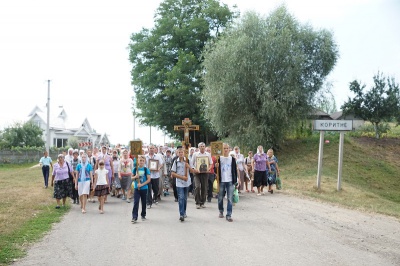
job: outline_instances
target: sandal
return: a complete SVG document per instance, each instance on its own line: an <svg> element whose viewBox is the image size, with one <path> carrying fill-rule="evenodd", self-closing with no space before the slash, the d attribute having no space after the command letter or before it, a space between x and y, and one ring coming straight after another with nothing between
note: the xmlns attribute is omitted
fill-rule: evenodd
<svg viewBox="0 0 400 266"><path fill-rule="evenodd" d="M251 192L254 193L256 192L252 189Z"/></svg>
<svg viewBox="0 0 400 266"><path fill-rule="evenodd" d="M247 190L245 191L248 193L251 191Z"/></svg>

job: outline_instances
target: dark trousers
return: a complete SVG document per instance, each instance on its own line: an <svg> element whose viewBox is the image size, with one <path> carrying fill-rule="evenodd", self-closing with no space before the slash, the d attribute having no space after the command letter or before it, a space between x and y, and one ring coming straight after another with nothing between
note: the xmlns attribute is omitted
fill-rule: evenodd
<svg viewBox="0 0 400 266"><path fill-rule="evenodd" d="M188 191L193 194L194 194L194 177L193 173L190 173L191 183L190 187L189 185L189 189Z"/></svg>
<svg viewBox="0 0 400 266"><path fill-rule="evenodd" d="M141 213L141 217L146 217L146 199L148 191L148 189L139 189L141 190L135 189L134 192L134 200L132 213L132 217L133 219L137 219L138 218L139 200L141 201L142 209Z"/></svg>
<svg viewBox="0 0 400 266"><path fill-rule="evenodd" d="M172 186L173 188L174 197L177 201L178 199L178 194L176 184L176 178L173 178Z"/></svg>
<svg viewBox="0 0 400 266"><path fill-rule="evenodd" d="M210 202L213 197L213 185L215 178L215 174L209 174L208 177L208 185L207 196L207 200Z"/></svg>
<svg viewBox="0 0 400 266"><path fill-rule="evenodd" d="M78 191L79 190L75 189L75 185L73 182L72 187L72 198L74 201L75 203L75 201L79 203L79 198Z"/></svg>
<svg viewBox="0 0 400 266"><path fill-rule="evenodd" d="M45 187L48 187L49 174L50 168L48 165L43 165L42 167L42 171L44 179L44 183Z"/></svg>
<svg viewBox="0 0 400 266"><path fill-rule="evenodd" d="M206 196L208 184L208 173L202 173L198 174L195 174L194 180L195 182L195 199L196 205L202 205L204 204L206 200Z"/></svg>
<svg viewBox="0 0 400 266"><path fill-rule="evenodd" d="M151 181L148 185L147 200L147 205L152 205L153 201L155 202L157 198L159 190L159 178L153 178L155 179L151 179Z"/></svg>

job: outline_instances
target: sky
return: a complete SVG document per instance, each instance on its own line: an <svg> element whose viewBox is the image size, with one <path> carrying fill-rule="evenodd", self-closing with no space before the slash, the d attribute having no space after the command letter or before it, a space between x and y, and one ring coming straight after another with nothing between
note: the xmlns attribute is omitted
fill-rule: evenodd
<svg viewBox="0 0 400 266"><path fill-rule="evenodd" d="M0 116L0 129L24 121L35 106L44 109L47 101L48 84L46 80L50 80L50 111L54 107L63 106L70 120L79 127L86 117L91 125L98 133L107 133L112 144L122 143L126 144L135 137L146 143L150 143L150 129L139 124L136 118L135 127L131 108L133 92L130 73L132 66L128 60L130 36L144 28L152 28L154 21L153 16L161 0L122 0L106 1L100 0L70 1L38 0L0 1L0 89L1 93ZM254 11L266 16L278 6L284 3L290 12L302 23L309 23L316 29L326 29L331 31L338 46L340 56L334 69L327 78L333 85L332 91L338 108L352 95L348 88L349 83L356 79L371 87L373 82L372 77L380 71L385 75L395 77L397 84L400 80L400 15L400 1L396 0L289 0L285 1L271 0L267 1L253 0L220 0L230 6L236 4L242 14L247 11ZM151 142L159 144L170 141L169 137L152 127Z"/></svg>

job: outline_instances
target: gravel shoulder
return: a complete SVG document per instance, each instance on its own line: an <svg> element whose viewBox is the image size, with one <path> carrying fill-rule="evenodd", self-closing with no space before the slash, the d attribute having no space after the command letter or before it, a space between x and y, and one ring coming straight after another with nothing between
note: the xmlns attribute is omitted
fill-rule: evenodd
<svg viewBox="0 0 400 266"><path fill-rule="evenodd" d="M241 194L240 201L234 208L232 217L235 222L229 223L224 219L218 218L218 207L215 199L204 209L196 209L194 199L189 195L187 214L188 218L183 223L179 221L178 204L174 202L173 196L163 197L160 203L147 211L147 221L130 224L132 205L115 198L110 198L105 207L105 214L101 215L97 211L98 204L88 203L87 214L82 215L79 206L74 205L69 213L39 242L31 246L26 257L12 265L102 265L120 263L131 265L262 265L270 264L281 265L400 265L400 223L397 219L376 214L363 213L355 210L344 209L330 204L289 196L279 192L272 195L257 196L249 193ZM226 199L224 203L226 209Z"/></svg>

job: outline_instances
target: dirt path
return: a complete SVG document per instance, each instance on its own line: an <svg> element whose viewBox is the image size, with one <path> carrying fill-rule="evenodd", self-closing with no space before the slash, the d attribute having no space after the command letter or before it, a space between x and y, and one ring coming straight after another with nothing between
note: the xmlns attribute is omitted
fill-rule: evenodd
<svg viewBox="0 0 400 266"><path fill-rule="evenodd" d="M179 222L178 207L171 196L166 197L156 206L147 212L147 221L130 224L132 206L119 199L112 198L105 208L106 214L100 215L97 210L97 204L89 203L88 214L82 215L76 204L59 224L40 242L30 248L27 257L14 264L17 265L151 265L302 265L400 265L400 222L394 218L363 213L313 201L288 196L281 193L258 197L253 194L244 194L234 208L233 215L234 222L230 223L218 217L218 209L215 199L204 209L195 209L194 200L190 197L188 204L188 217L184 223Z"/></svg>

